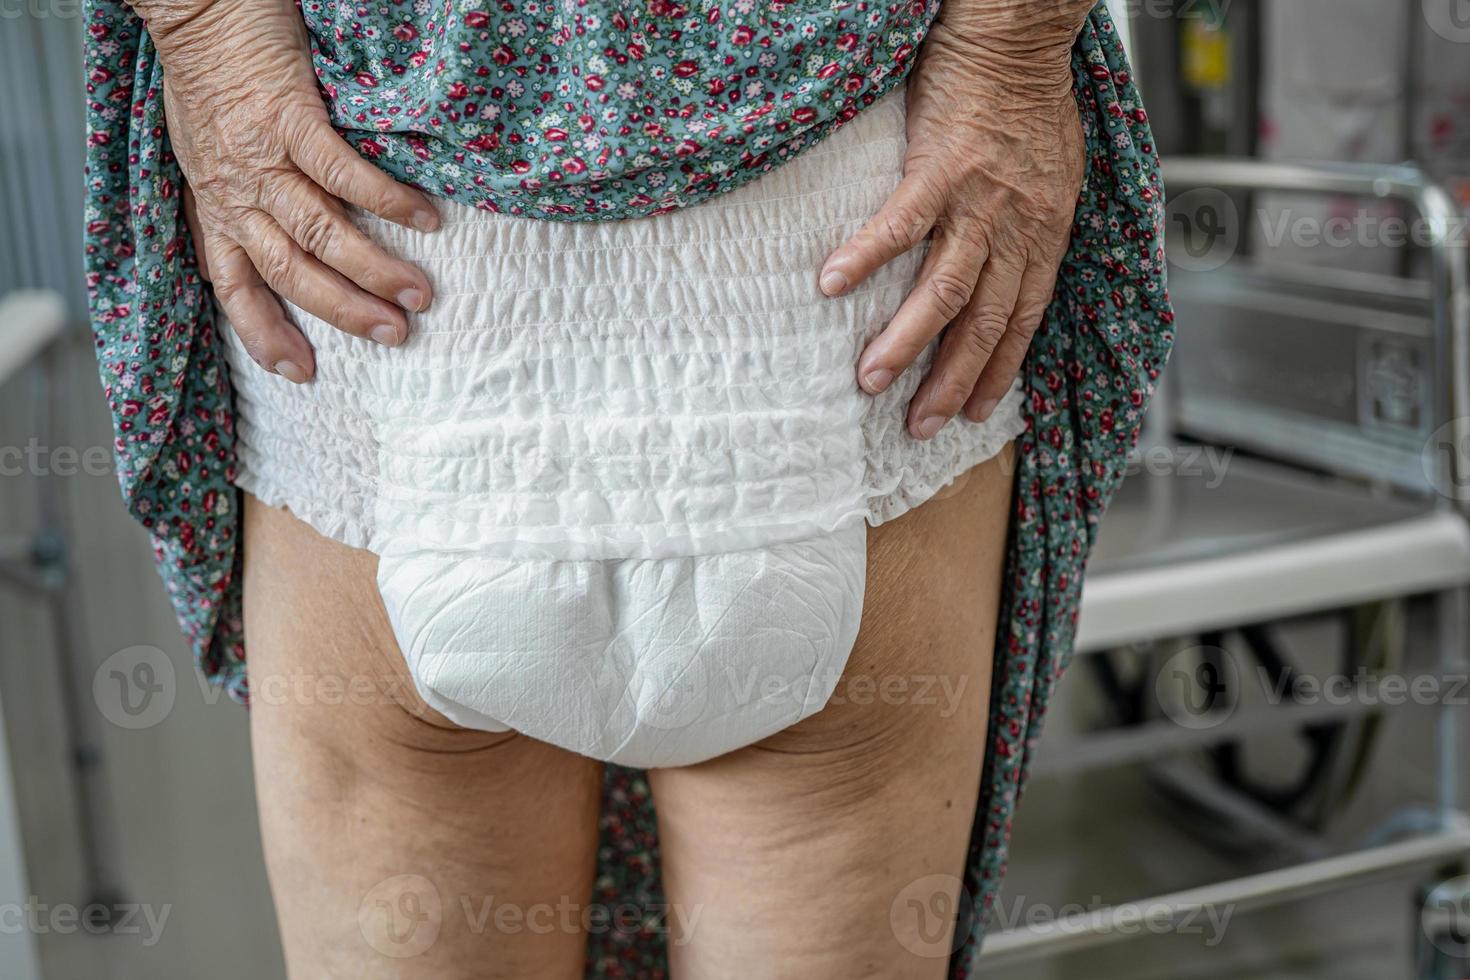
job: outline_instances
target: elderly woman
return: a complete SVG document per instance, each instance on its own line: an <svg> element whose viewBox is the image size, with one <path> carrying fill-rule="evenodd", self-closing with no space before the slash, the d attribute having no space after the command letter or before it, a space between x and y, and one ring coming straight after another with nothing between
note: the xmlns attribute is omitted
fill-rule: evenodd
<svg viewBox="0 0 1470 980"><path fill-rule="evenodd" d="M276 0L93 0L89 12L89 271L101 371L115 415L124 496L154 537L159 564L204 671L243 700L249 689L261 827L291 977L967 977L1003 869L1009 825L1046 700L1067 658L1083 562L1171 342L1162 272L1157 162L1111 21L1091 0L956 0L896 3L678 2L292 4Z"/></svg>

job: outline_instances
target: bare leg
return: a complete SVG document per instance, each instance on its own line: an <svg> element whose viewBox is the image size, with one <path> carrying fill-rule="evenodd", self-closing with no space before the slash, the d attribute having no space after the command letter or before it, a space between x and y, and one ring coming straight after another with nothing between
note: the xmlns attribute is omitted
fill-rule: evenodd
<svg viewBox="0 0 1470 980"><path fill-rule="evenodd" d="M991 663L1011 494L1010 449L1005 455L976 468L945 493L898 520L870 531L868 585L860 635L834 699L821 713L763 742L699 765L652 772L667 896L687 928L671 937L671 963L678 980L736 977L941 978L951 946L952 924L942 913L954 907L975 806L983 757Z"/></svg>
<svg viewBox="0 0 1470 980"><path fill-rule="evenodd" d="M290 974L293 978L580 978L585 946L582 917L593 879L600 780L599 764L521 736L462 730L422 703L411 684L375 586L376 558L322 537L291 515L246 498L245 583L254 760L267 863Z"/></svg>

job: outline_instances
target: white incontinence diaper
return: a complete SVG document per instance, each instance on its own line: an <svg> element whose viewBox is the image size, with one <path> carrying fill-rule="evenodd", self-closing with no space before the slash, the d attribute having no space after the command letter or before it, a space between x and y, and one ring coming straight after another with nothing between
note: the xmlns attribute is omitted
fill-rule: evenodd
<svg viewBox="0 0 1470 980"><path fill-rule="evenodd" d="M864 395L854 381L858 356L911 290L921 251L898 257L841 298L821 296L814 281L826 255L875 213L901 177L905 112L900 91L869 108L820 145L747 186L702 204L647 220L572 223L528 220L443 204L444 227L428 236L357 214L365 233L431 276L435 298L402 347L388 350L349 336L297 309L292 314L316 350L317 377L301 387L259 370L226 326L238 421L239 485L268 503L287 507L325 535L380 555L378 585L413 680L426 702L465 727L516 731L598 759L647 767L690 764L748 745L819 710L833 692L858 630L864 592L866 527L898 516L1001 448L1025 426L1015 389L982 426L957 419L926 443L905 433L906 407L933 355L933 346L880 397Z"/></svg>
<svg viewBox="0 0 1470 980"><path fill-rule="evenodd" d="M418 690L427 703L462 726L487 730L512 729L585 755L635 766L675 766L706 760L779 731L821 709L833 692L857 633L864 589L866 524L860 523L837 533L775 546L698 557L575 561L523 561L423 553L381 558L378 583Z"/></svg>

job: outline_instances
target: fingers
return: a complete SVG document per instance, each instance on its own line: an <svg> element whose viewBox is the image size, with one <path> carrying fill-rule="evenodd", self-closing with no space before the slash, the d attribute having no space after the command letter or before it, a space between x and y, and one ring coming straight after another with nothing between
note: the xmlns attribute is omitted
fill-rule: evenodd
<svg viewBox="0 0 1470 980"><path fill-rule="evenodd" d="M857 285L873 272L894 258L908 251L925 239L941 212L943 201L927 179L912 175L902 181L878 212L850 239L829 255L819 275L819 287L826 296L835 297Z"/></svg>
<svg viewBox="0 0 1470 980"><path fill-rule="evenodd" d="M249 355L266 370L280 375L295 383L305 383L314 373L314 359L311 347L299 330L289 321L276 298L261 278L245 251L234 243L222 238L214 238L209 245L214 262L214 293Z"/></svg>
<svg viewBox="0 0 1470 980"><path fill-rule="evenodd" d="M241 244L267 285L278 294L296 306L346 332L391 347L401 343L407 338L407 321L404 312L397 306L360 289L339 273L328 267L304 250L266 212L252 211L241 218Z"/></svg>
<svg viewBox="0 0 1470 980"><path fill-rule="evenodd" d="M393 258L353 224L338 203L304 177L299 177L274 201L270 213L297 244L364 290L412 312L427 309L431 298L431 288L426 276L412 264Z"/></svg>
<svg viewBox="0 0 1470 980"><path fill-rule="evenodd" d="M911 434L920 439L932 438L965 405L993 354L1001 347L1020 294L1026 269L1025 257L1005 251L996 255L986 264L974 296L949 326L926 379L920 386L910 404L908 423Z"/></svg>
<svg viewBox="0 0 1470 980"><path fill-rule="evenodd" d="M919 272L913 289L883 331L871 341L859 359L858 370L859 385L870 393L877 394L885 389L969 303L985 259L985 248L975 240L952 233L942 235L935 240Z"/></svg>
<svg viewBox="0 0 1470 980"><path fill-rule="evenodd" d="M365 160L324 121L320 126L312 126L290 151L293 162L314 181L332 195L395 223L425 232L436 230L440 224L437 212L427 195L399 182Z"/></svg>
<svg viewBox="0 0 1470 980"><path fill-rule="evenodd" d="M1033 261L1028 266L1022 280L1018 300L1002 340L986 364L964 408L966 417L975 422L982 422L989 418L999 401L1008 391L1021 370L1032 340L1052 300L1057 274L1055 264Z"/></svg>

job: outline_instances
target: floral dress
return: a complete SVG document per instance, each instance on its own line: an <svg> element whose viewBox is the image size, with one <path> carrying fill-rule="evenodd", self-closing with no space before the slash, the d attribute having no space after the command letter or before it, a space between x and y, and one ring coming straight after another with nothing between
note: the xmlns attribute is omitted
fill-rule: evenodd
<svg viewBox="0 0 1470 980"><path fill-rule="evenodd" d="M338 130L360 151L396 177L442 197L502 212L550 220L624 220L681 207L741 185L821 140L904 78L938 3L635 2L498 4L481 10L474 0L399 0L358 8L303 0L316 69ZM1012 819L1051 694L1070 657L1084 564L1173 340L1162 243L1163 189L1146 117L1113 24L1100 3L1073 49L1074 87L1088 149L1088 168L1055 296L1023 367L1028 428L1020 440L983 777L965 875L964 917L951 961L953 977L971 977L1004 870ZM240 701L248 700L241 615L240 500L233 484L234 431L228 371L180 208L181 177L164 129L161 67L142 23L122 0L89 0L85 8L88 115L86 234L87 279L100 376L113 414L119 479L130 512L149 530L158 567L201 670ZM656 822L647 782L640 771L608 766L595 900L647 910L640 928L610 928L589 937L588 977L665 977Z"/></svg>

